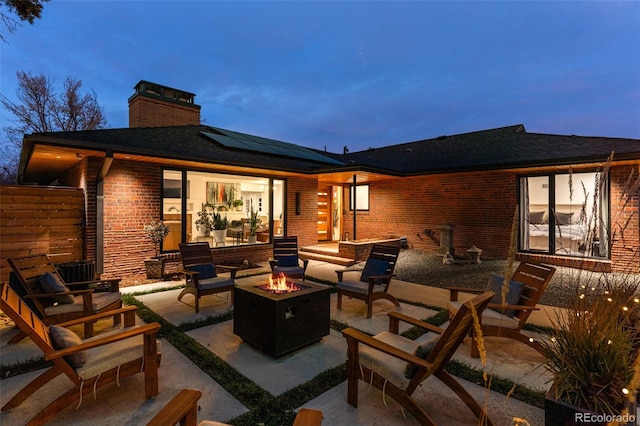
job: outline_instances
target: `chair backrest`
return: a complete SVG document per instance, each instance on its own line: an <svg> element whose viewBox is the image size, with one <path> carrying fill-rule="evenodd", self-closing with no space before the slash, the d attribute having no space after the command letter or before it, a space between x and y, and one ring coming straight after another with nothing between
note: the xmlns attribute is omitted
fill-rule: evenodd
<svg viewBox="0 0 640 426"><path fill-rule="evenodd" d="M18 258L8 258L7 260L24 291L23 295L30 295L46 293L39 281L39 276L49 273L56 275L62 283L64 281L51 261L49 257L45 254L39 254L26 257ZM33 308L36 308L41 311L40 314L44 316L44 308L54 304L54 300L50 298L39 298L37 302L29 305Z"/></svg>
<svg viewBox="0 0 640 426"><path fill-rule="evenodd" d="M492 291L487 291L465 302L459 309L427 357L425 361L433 363L433 369L427 374L431 374L443 369L464 339L469 333L473 325L473 319L472 306L475 310L478 318L480 320L482 313L489 303L495 293Z"/></svg>
<svg viewBox="0 0 640 426"><path fill-rule="evenodd" d="M277 260L281 256L289 256L298 255L298 245L297 236L287 236L283 237L274 237L273 242L273 258Z"/></svg>
<svg viewBox="0 0 640 426"><path fill-rule="evenodd" d="M513 275L512 280L521 282L524 286L518 305L530 306L534 307L537 304L548 285L555 272L555 268L546 265L521 262ZM520 322L523 326L531 312L530 310L515 311L514 315Z"/></svg>
<svg viewBox="0 0 640 426"><path fill-rule="evenodd" d="M373 245L362 273L361 278L362 281L367 282L367 276L370 272L374 272L370 275L392 275L400 252L400 245L386 245L377 243ZM381 281L381 285L388 285L390 281L390 277ZM383 268L385 272L381 272Z"/></svg>
<svg viewBox="0 0 640 426"><path fill-rule="evenodd" d="M49 328L25 303L11 287L6 283L1 285L0 304L1 309L16 325L25 334L46 354L54 351L54 349L49 334Z"/></svg>
<svg viewBox="0 0 640 426"><path fill-rule="evenodd" d="M212 254L208 242L194 242L192 243L181 243L179 246L183 267L187 269L192 266L214 264Z"/></svg>

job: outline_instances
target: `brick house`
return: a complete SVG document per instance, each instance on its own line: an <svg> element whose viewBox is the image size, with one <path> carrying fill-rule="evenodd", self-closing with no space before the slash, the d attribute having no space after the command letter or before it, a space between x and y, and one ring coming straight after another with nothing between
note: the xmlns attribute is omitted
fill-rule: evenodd
<svg viewBox="0 0 640 426"><path fill-rule="evenodd" d="M433 251L446 249L462 255L472 245L482 248L484 257L504 258L508 254L514 211L519 207L518 257L558 264L579 264L611 271L626 268L631 263L638 270L639 223L637 187L622 208L617 202L630 176L637 178L640 167L640 140L632 139L531 134L519 125L400 144L357 152L331 153L200 124L200 107L194 103L194 94L141 80L129 100L129 128L31 134L24 137L19 176L20 184L57 185L83 188L86 202L85 258L94 260L105 276L142 272L144 259L154 255L154 245L144 236L143 225L162 218L172 228L162 250L171 253L181 241L209 240L219 259L266 260L272 252L270 243L276 235L297 235L301 246L339 240L404 237L410 247ZM205 205L211 205L233 222L222 242L201 234L195 223ZM257 241L250 241L245 222L252 210L262 219ZM616 153L606 173L600 173L610 153Z"/></svg>

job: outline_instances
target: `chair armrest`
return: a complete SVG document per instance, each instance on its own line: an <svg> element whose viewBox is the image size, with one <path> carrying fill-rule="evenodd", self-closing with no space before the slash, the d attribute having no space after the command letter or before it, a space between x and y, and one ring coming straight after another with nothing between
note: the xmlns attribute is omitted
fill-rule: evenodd
<svg viewBox="0 0 640 426"><path fill-rule="evenodd" d="M157 426L174 425L178 423L188 425L188 416L195 426L197 419L197 403L202 395L201 391L189 389L182 389L179 393L166 404L147 424L147 426Z"/></svg>
<svg viewBox="0 0 640 426"><path fill-rule="evenodd" d="M102 318L111 317L115 315L124 315L125 319L125 324L128 324L127 318L131 318L135 319L135 313L137 310L137 306L131 305L133 306L126 306L122 308L116 309L109 311L101 312L96 314L59 323L55 324L58 326L67 327L79 324L83 324L87 322L93 322Z"/></svg>
<svg viewBox="0 0 640 426"><path fill-rule="evenodd" d="M70 291L69 293L65 292L47 293L41 293L21 296L25 299L37 299L50 298L53 296L72 294L73 295L82 295L91 294L93 290L88 289L84 290L78 290Z"/></svg>
<svg viewBox="0 0 640 426"><path fill-rule="evenodd" d="M399 322L401 321L405 322L414 326L420 327L429 331L441 334L445 331L444 329L398 312L396 311L392 311L387 314L389 317L389 331L398 334L399 332Z"/></svg>
<svg viewBox="0 0 640 426"><path fill-rule="evenodd" d="M411 353L405 352L393 346L381 341L358 330L357 330L350 327L343 330L342 333L347 340L354 340L365 345L402 360L414 364L419 367L426 369L430 368L431 364Z"/></svg>
<svg viewBox="0 0 640 426"><path fill-rule="evenodd" d="M195 271L184 269L180 271L180 272L186 275L188 275L192 277L195 276L197 277L200 273L201 272Z"/></svg>
<svg viewBox="0 0 640 426"><path fill-rule="evenodd" d="M515 305L491 303L487 305L487 308L491 308L507 310L523 311L527 311L540 310L540 308L534 306L520 305Z"/></svg>
<svg viewBox="0 0 640 426"><path fill-rule="evenodd" d="M277 260L273 258L271 258L268 261L272 272L277 265Z"/></svg>
<svg viewBox="0 0 640 426"><path fill-rule="evenodd" d="M217 267L228 269L231 275L230 279L234 280L238 271L240 268L235 266L223 265L217 265Z"/></svg>
<svg viewBox="0 0 640 426"><path fill-rule="evenodd" d="M300 408L294 420L293 426L320 426L322 422L323 418L323 413L318 410L309 409L305 408Z"/></svg>
<svg viewBox="0 0 640 426"><path fill-rule="evenodd" d="M66 286L70 288L74 286L81 286L79 285L87 286L92 289L106 287L107 284L110 292L115 292L119 291L119 284L121 280L119 277L115 279L95 280L69 283L65 283Z"/></svg>
<svg viewBox="0 0 640 426"><path fill-rule="evenodd" d="M450 301L457 301L458 299L458 292L464 292L474 294L480 294L484 292L486 290L461 287L447 287L447 288L450 292Z"/></svg>
<svg viewBox="0 0 640 426"><path fill-rule="evenodd" d="M340 270L336 270L337 277L339 282L343 281L343 276L345 272L348 273L357 272L361 273L362 271L350 269L344 269Z"/></svg>
<svg viewBox="0 0 640 426"><path fill-rule="evenodd" d="M51 360L79 352L96 347L102 346L126 339L140 335L156 335L160 329L160 323L152 323L143 326L125 329L118 333L107 335L101 338L94 339L89 342L84 342L78 345L73 346L55 351L45 355L45 360Z"/></svg>
<svg viewBox="0 0 640 426"><path fill-rule="evenodd" d="M307 268L310 260L308 259L299 259L302 260L303 266L303 270L305 270L305 272Z"/></svg>

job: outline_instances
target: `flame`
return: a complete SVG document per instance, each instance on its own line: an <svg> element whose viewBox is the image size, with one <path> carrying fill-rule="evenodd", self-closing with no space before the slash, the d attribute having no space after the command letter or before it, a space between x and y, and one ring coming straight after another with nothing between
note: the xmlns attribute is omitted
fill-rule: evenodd
<svg viewBox="0 0 640 426"><path fill-rule="evenodd" d="M287 282L286 277L282 272L274 279L273 275L269 275L269 281L268 290L272 291L281 292L289 292L297 290L293 282Z"/></svg>

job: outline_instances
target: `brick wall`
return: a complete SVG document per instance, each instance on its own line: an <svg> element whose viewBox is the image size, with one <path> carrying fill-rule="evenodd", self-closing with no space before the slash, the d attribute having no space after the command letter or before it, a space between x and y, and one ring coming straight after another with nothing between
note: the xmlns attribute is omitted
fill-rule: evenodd
<svg viewBox="0 0 640 426"><path fill-rule="evenodd" d="M473 245L483 248L485 254L495 258L505 256L509 248L510 229L516 204L516 174L504 172L480 172L449 175L433 175L370 183L370 210L357 212L358 239L398 237L406 237L410 247L433 251L439 248L440 232L437 227L444 224L453 224L453 242L456 253L462 253ZM344 216L344 230L353 236L353 212L348 210ZM345 187L343 203L349 206L349 190Z"/></svg>
<svg viewBox="0 0 640 426"><path fill-rule="evenodd" d="M299 246L310 245L317 244L318 238L317 216L318 190L318 183L316 179L310 179L291 177L287 179L287 192L286 203L287 215L286 234L292 236L297 236ZM300 214L296 216L296 193L300 193Z"/></svg>
<svg viewBox="0 0 640 426"><path fill-rule="evenodd" d="M149 258L155 255L155 250L152 242L146 236L143 230L144 226L160 218L161 196L161 166L156 164L115 160L112 165L104 185L104 276L140 273L144 270L144 259Z"/></svg>
<svg viewBox="0 0 640 426"><path fill-rule="evenodd" d="M612 254L611 258L614 271L640 271L640 204L639 200L640 188L631 186L640 174L640 165L630 166L613 167L610 172L610 200L612 242Z"/></svg>
<svg viewBox="0 0 640 426"><path fill-rule="evenodd" d="M152 98L142 95L138 95L133 98L129 104L129 127L155 127L181 125L196 125L200 124L200 106L196 105L185 105Z"/></svg>

